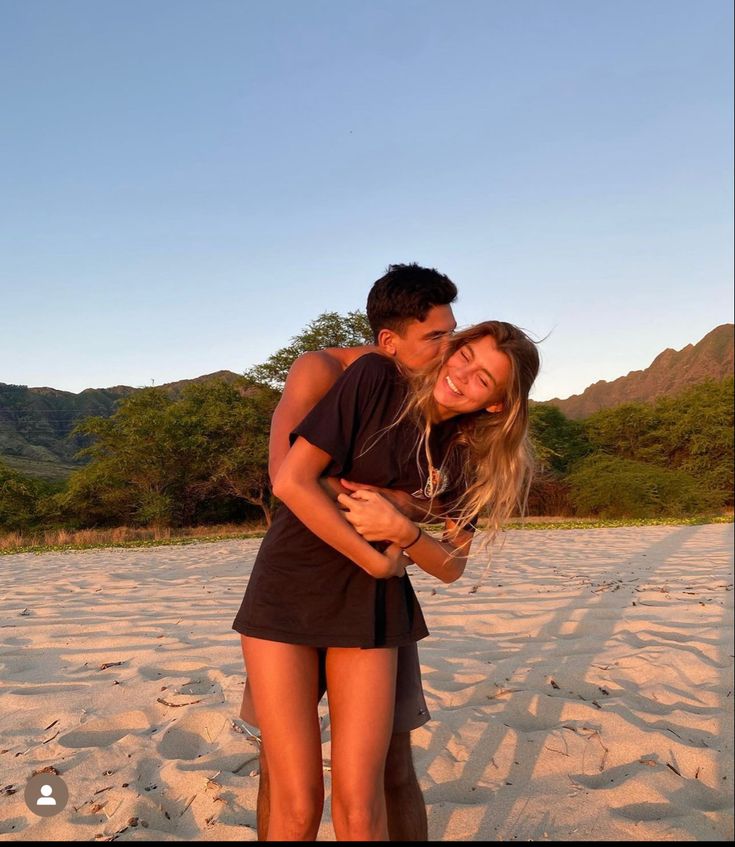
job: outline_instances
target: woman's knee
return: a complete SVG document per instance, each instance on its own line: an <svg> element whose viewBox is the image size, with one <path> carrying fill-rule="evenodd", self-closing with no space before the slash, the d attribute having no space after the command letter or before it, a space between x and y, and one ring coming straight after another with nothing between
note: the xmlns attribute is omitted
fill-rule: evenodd
<svg viewBox="0 0 735 847"><path fill-rule="evenodd" d="M332 813L335 824L340 830L340 835L344 837L351 834L355 837L364 837L364 834L374 831L382 819L384 814L382 790L378 792L371 792L370 796L354 792L341 796L334 794L332 800Z"/></svg>
<svg viewBox="0 0 735 847"><path fill-rule="evenodd" d="M271 789L271 820L276 816L292 832L303 835L316 834L322 816L324 800L324 791L323 786L310 786L294 791L280 791L274 784Z"/></svg>

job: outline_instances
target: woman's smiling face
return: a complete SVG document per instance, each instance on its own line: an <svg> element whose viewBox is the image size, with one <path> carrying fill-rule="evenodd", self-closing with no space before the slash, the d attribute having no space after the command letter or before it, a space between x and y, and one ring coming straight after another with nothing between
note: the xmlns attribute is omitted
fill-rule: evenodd
<svg viewBox="0 0 735 847"><path fill-rule="evenodd" d="M488 335L464 344L451 356L440 370L433 394L441 421L457 415L476 412L482 409L492 412L501 410L511 372L511 362L507 354L499 350L493 337Z"/></svg>

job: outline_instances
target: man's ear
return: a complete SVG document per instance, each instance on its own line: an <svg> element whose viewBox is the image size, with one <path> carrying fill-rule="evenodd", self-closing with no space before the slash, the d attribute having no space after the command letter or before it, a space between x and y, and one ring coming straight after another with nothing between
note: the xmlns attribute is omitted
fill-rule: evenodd
<svg viewBox="0 0 735 847"><path fill-rule="evenodd" d="M387 329L381 329L378 334L377 340L377 344L381 351L391 356L397 356L397 349L395 343L396 334L393 330Z"/></svg>
<svg viewBox="0 0 735 847"><path fill-rule="evenodd" d="M502 411L504 407L504 403L500 402L487 407L486 407L485 411L489 413L496 413Z"/></svg>

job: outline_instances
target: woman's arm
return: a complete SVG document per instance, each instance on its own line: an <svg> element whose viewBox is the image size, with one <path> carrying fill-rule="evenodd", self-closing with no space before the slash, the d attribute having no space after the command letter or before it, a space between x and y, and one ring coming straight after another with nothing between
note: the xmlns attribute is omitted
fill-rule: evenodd
<svg viewBox="0 0 735 847"><path fill-rule="evenodd" d="M345 510L344 516L367 541L387 540L402 549L421 569L446 583L451 583L460 577L465 569L473 535L469 531L460 530L452 540L448 540L457 525L452 520L445 520L444 540L438 540L427 534L377 492L368 490L359 490L350 495L339 495L338 500Z"/></svg>
<svg viewBox="0 0 735 847"><path fill-rule="evenodd" d="M421 569L447 583L455 582L464 573L474 534L463 529L453 535L456 525L452 520L445 520L444 536L441 541L432 537L423 531L418 536L417 541L404 551ZM420 527L416 527L417 533Z"/></svg>
<svg viewBox="0 0 735 847"><path fill-rule="evenodd" d="M331 460L330 455L300 436L283 459L275 479L273 489L275 496L282 500L308 529L372 576L381 579L402 575L405 559L399 547L392 544L384 554L377 551L345 521L344 515L321 487L320 476Z"/></svg>

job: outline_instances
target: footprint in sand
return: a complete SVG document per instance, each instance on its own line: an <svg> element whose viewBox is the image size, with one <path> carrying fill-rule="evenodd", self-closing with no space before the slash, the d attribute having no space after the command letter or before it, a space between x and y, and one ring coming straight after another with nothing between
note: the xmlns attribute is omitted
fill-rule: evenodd
<svg viewBox="0 0 735 847"><path fill-rule="evenodd" d="M14 675L18 675L37 670L41 663L41 659L37 662L32 660L25 651L14 651L18 654L15 656L9 653L0 657L0 668L3 672L3 676L6 680Z"/></svg>
<svg viewBox="0 0 735 847"><path fill-rule="evenodd" d="M199 758L217 749L217 740L227 728L229 721L220 714L205 710L199 709L177 720L176 724L165 731L158 745L158 751L164 759L193 760Z"/></svg>
<svg viewBox="0 0 735 847"><path fill-rule="evenodd" d="M3 835L17 833L26 828L31 822L28 818L22 817L16 817L14 818L10 818L0 821L0 835Z"/></svg>
<svg viewBox="0 0 735 847"><path fill-rule="evenodd" d="M683 806L679 806L671 803L664 803L645 802L641 803L631 804L623 807L613 808L610 810L613 815L637 822L644 821L658 821L678 817L683 817L691 814L691 810Z"/></svg>
<svg viewBox="0 0 735 847"><path fill-rule="evenodd" d="M158 680L168 677L179 677L184 676L193 678L198 674L206 675L208 668L199 657L191 659L182 658L176 660L168 661L164 664L145 665L139 668L139 673L144 679L153 680Z"/></svg>
<svg viewBox="0 0 735 847"><path fill-rule="evenodd" d="M690 815L693 809L703 812L720 812L732 807L732 797L717 791L693 779L684 779L681 788L672 795L672 803L668 804L654 803L645 803L631 804L613 809L614 814L634 820L652 820L664 817L670 817L682 815Z"/></svg>
<svg viewBox="0 0 735 847"><path fill-rule="evenodd" d="M221 689L217 684L207 677L203 677L190 680L174 689L176 694L184 696L203 695L210 695L219 691L221 694Z"/></svg>
<svg viewBox="0 0 735 847"><path fill-rule="evenodd" d="M89 721L82 726L60 737L57 742L66 748L107 747L115 743L127 735L144 730L150 730L151 722L142 711L131 711L112 716L112 717Z"/></svg>
<svg viewBox="0 0 735 847"><path fill-rule="evenodd" d="M636 780L651 765L638 762L632 762L627 764L609 768L598 774L577 773L569 775L573 782L594 790L608 790L624 784L630 780Z"/></svg>
<svg viewBox="0 0 735 847"><path fill-rule="evenodd" d="M40 686L31 685L13 689L7 693L24 696L44 695L73 692L87 690L90 686L87 684L56 684L48 683Z"/></svg>

